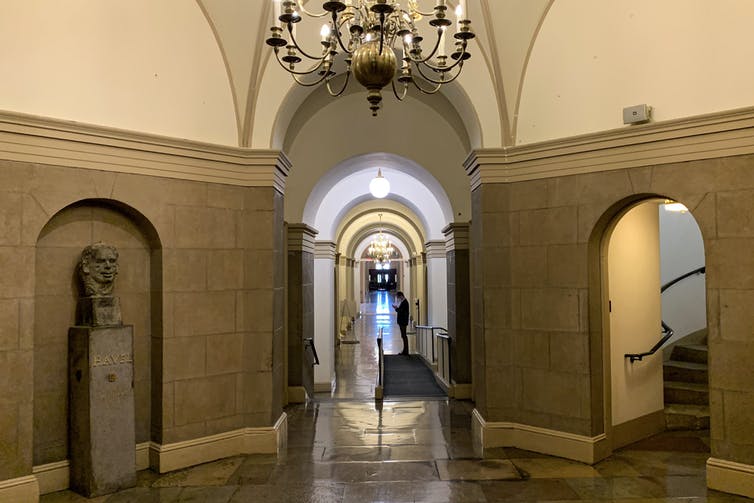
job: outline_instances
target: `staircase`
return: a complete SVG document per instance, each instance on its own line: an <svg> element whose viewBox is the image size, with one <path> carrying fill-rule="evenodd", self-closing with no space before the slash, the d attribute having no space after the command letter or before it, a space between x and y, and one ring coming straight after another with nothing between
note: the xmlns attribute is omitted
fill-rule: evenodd
<svg viewBox="0 0 754 503"><path fill-rule="evenodd" d="M664 384L664 398L666 425L667 430L692 430L709 429L710 414L709 409L708 368L708 349L706 341L706 333L694 338L686 338L670 349L670 359L663 364Z"/></svg>

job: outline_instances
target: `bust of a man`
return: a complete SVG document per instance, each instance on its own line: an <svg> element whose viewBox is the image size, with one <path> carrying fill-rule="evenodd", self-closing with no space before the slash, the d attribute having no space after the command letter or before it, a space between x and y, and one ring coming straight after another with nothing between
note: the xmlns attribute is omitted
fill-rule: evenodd
<svg viewBox="0 0 754 503"><path fill-rule="evenodd" d="M85 296L90 297L98 297L111 296L114 288L114 282L118 272L118 252L115 247L102 243L96 243L85 248L82 252L79 264L79 273L83 283Z"/></svg>

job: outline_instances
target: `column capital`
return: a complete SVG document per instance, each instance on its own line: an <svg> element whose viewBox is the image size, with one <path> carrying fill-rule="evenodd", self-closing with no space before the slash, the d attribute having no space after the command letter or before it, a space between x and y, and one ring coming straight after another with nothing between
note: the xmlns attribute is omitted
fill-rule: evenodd
<svg viewBox="0 0 754 503"><path fill-rule="evenodd" d="M427 259L440 258L446 258L445 241L436 240L425 242L426 257Z"/></svg>
<svg viewBox="0 0 754 503"><path fill-rule="evenodd" d="M299 251L311 253L315 253L315 237L319 232L317 230L303 223L298 223L294 224L288 224L287 229L287 247L288 251Z"/></svg>
<svg viewBox="0 0 754 503"><path fill-rule="evenodd" d="M315 256L315 259L329 259L334 261L336 257L336 243L329 241L315 241L315 248L314 252Z"/></svg>
<svg viewBox="0 0 754 503"><path fill-rule="evenodd" d="M470 227L470 223L452 223L441 230L445 236L445 248L446 252L457 250L469 250Z"/></svg>

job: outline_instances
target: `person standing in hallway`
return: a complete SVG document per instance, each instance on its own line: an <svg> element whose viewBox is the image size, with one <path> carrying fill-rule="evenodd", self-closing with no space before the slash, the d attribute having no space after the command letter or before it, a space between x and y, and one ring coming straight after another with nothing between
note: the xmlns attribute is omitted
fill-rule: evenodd
<svg viewBox="0 0 754 503"><path fill-rule="evenodd" d="M400 329L403 346L402 355L409 355L409 347L407 335L407 327L409 320L409 304L402 291L398 291L396 296L397 304L393 303L393 307L397 313L397 323Z"/></svg>

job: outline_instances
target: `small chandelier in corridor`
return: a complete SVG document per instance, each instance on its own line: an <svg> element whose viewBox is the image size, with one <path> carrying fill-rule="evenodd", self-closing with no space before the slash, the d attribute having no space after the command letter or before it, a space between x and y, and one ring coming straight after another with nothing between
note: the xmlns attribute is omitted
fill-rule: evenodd
<svg viewBox="0 0 754 503"><path fill-rule="evenodd" d="M367 250L368 255L373 259L376 264L384 264L388 263L394 254L395 250L389 240L383 235L381 223L382 213L378 214L380 221L380 227L378 235L372 241Z"/></svg>
<svg viewBox="0 0 754 503"><path fill-rule="evenodd" d="M424 12L419 9L419 0L362 0L324 1L322 5L323 13L308 12L300 0L273 0L273 25L266 43L274 49L275 56L281 67L290 73L298 84L308 87L324 82L331 96L341 96L348 86L351 74L368 90L368 99L373 117L377 115L382 99L381 90L390 83L397 100L404 100L410 83L425 95L437 93L442 85L452 82L460 75L465 61L472 56L466 52L468 41L475 37L467 17L466 0L459 0L455 12L456 18L453 47L448 55L447 33L454 23L447 17L447 0L437 0L432 12ZM296 24L302 20L301 13L313 18L326 18L321 30L321 49L312 51L302 47L296 37ZM416 23L426 17L430 18L428 24L436 33L436 40L429 42L430 54L424 54L421 44L423 40ZM345 54L345 69L335 70L336 55ZM332 81L339 74L345 75L341 89L332 89ZM295 66L305 60L312 66L302 71ZM401 59L400 69L396 55Z"/></svg>

